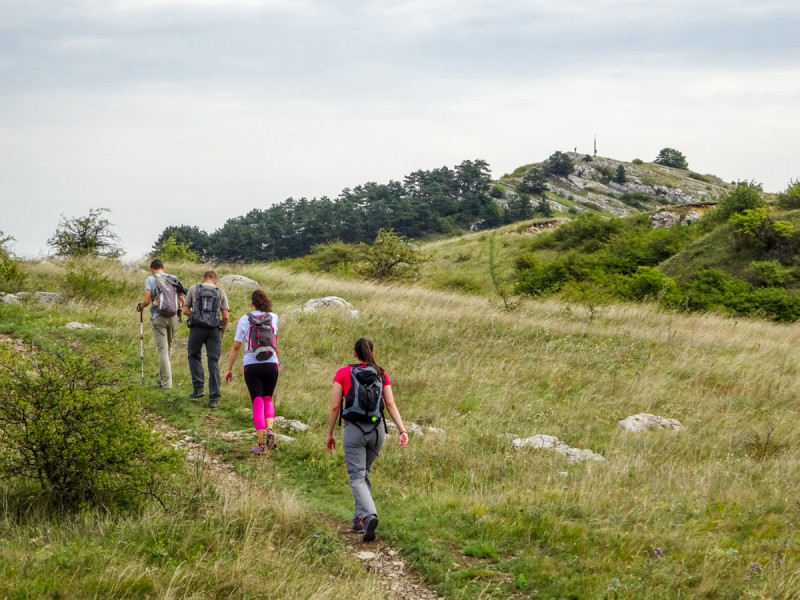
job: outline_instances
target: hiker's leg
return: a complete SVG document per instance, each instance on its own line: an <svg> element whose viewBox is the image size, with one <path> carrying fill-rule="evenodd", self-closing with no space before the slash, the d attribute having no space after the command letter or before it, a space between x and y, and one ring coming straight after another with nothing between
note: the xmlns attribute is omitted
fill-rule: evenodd
<svg viewBox="0 0 800 600"><path fill-rule="evenodd" d="M257 431L266 429L266 424L264 406L264 397L258 396L252 400L252 410L254 427Z"/></svg>
<svg viewBox="0 0 800 600"><path fill-rule="evenodd" d="M190 329L187 345L187 355L189 368L194 392L202 393L204 389L204 372L202 362L202 347L206 336L202 328L198 327L194 327Z"/></svg>
<svg viewBox="0 0 800 600"><path fill-rule="evenodd" d="M162 389L171 389L170 349L170 338L168 338L169 331L167 319L159 315L154 318L151 322L154 338L158 352L159 364L159 381Z"/></svg>
<svg viewBox="0 0 800 600"><path fill-rule="evenodd" d="M346 423L344 427L343 438L343 447L346 466L355 503L355 520L363 520L366 516L377 514L375 506L366 480L367 470L366 466L367 460L367 442L364 434L357 425Z"/></svg>
<svg viewBox="0 0 800 600"><path fill-rule="evenodd" d="M377 458L385 440L385 432L381 422L374 429L366 435L366 462L365 466L366 470L365 477L365 482L371 493L371 482L369 476L372 465Z"/></svg>
<svg viewBox="0 0 800 600"><path fill-rule="evenodd" d="M262 366L262 388L264 400L264 413L266 424L268 430L273 428L275 413L273 401L273 397L277 382L279 369L277 364L273 363L267 363Z"/></svg>
<svg viewBox="0 0 800 600"><path fill-rule="evenodd" d="M221 330L216 328L208 329L206 340L206 349L209 377L209 398L218 398L220 395L220 375L219 362L222 350L221 335Z"/></svg>

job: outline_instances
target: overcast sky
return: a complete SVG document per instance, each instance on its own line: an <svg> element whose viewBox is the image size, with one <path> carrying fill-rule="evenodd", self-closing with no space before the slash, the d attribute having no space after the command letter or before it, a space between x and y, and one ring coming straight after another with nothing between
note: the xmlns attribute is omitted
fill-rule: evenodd
<svg viewBox="0 0 800 600"><path fill-rule="evenodd" d="M0 230L17 238L11 249L24 257L41 255L60 218L86 215L90 208L107 207L130 258L143 257L165 226L188 224L213 232L229 218L294 197L336 197L342 189L371 181L385 183L419 169L431 169L480 158L489 162L494 178L563 149L591 153L595 133L600 156L651 161L666 145L683 151L692 170L732 180L755 179L769 192L782 191L800 170L800 2L760 0L404 0L0 0Z"/></svg>

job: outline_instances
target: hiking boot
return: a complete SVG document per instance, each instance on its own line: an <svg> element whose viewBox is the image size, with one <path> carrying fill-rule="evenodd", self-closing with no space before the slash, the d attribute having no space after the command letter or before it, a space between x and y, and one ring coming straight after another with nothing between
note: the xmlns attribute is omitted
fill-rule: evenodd
<svg viewBox="0 0 800 600"><path fill-rule="evenodd" d="M218 406L218 398L210 398L208 404L209 408L217 408Z"/></svg>
<svg viewBox="0 0 800 600"><path fill-rule="evenodd" d="M363 521L364 528L363 535L363 542L370 542L375 540L375 530L378 525L378 519L376 515L368 515Z"/></svg>
<svg viewBox="0 0 800 600"><path fill-rule="evenodd" d="M251 449L251 453L252 453L256 455L264 455L266 450L265 446L261 444L258 444Z"/></svg>
<svg viewBox="0 0 800 600"><path fill-rule="evenodd" d="M204 392L201 390L194 390L189 396L189 398L194 399L200 398L205 396Z"/></svg>
<svg viewBox="0 0 800 600"><path fill-rule="evenodd" d="M364 534L363 533L365 529L364 524L365 523L361 520L357 521L354 521L351 531L354 533Z"/></svg>
<svg viewBox="0 0 800 600"><path fill-rule="evenodd" d="M266 447L271 450L276 449L276 439L275 435L271 429L266 432Z"/></svg>

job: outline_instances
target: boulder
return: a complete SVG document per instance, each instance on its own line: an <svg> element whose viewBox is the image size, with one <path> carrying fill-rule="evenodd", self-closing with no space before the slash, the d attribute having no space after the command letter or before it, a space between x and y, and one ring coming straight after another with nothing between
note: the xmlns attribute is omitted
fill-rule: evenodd
<svg viewBox="0 0 800 600"><path fill-rule="evenodd" d="M659 430L663 429L682 430L683 426L680 422L674 419L667 418L645 413L642 413L630 416L618 422L620 428L626 431L635 432L641 432L651 430Z"/></svg>
<svg viewBox="0 0 800 600"><path fill-rule="evenodd" d="M240 275L229 274L222 277L218 280L218 285L221 287L240 287L248 289L256 289L259 287L259 283L247 277Z"/></svg>
<svg viewBox="0 0 800 600"><path fill-rule="evenodd" d="M567 458L568 462L572 464L589 460L600 461L604 461L605 458L587 449L578 449L570 447L564 442L553 436L538 434L531 437L514 439L512 443L516 449L527 447L550 450L557 452Z"/></svg>
<svg viewBox="0 0 800 600"><path fill-rule="evenodd" d="M670 228L681 221L681 216L674 212L662 210L650 216L651 227L654 229L659 228Z"/></svg>
<svg viewBox="0 0 800 600"><path fill-rule="evenodd" d="M19 292L14 294L8 293L0 293L0 302L12 304L17 304L28 298L32 297L44 304L52 305L62 301L64 299L63 295L57 293L37 291L32 293L26 292Z"/></svg>

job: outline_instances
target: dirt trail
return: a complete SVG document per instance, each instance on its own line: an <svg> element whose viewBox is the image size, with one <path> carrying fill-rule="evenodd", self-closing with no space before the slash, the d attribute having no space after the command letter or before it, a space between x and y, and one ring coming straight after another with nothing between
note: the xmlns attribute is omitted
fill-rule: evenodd
<svg viewBox="0 0 800 600"><path fill-rule="evenodd" d="M400 555L399 551L377 540L369 543L363 542L360 536L351 532L348 524L344 524L322 515L323 521L333 530L339 534L343 542L356 559L362 563L367 571L375 575L376 582L397 600L445 600L427 587L423 580ZM158 420L156 428L171 444L186 451L188 460L203 461L210 475L228 487L245 488L255 485L236 472L231 465L217 458L200 444L189 439L186 433L175 428L163 421Z"/></svg>

